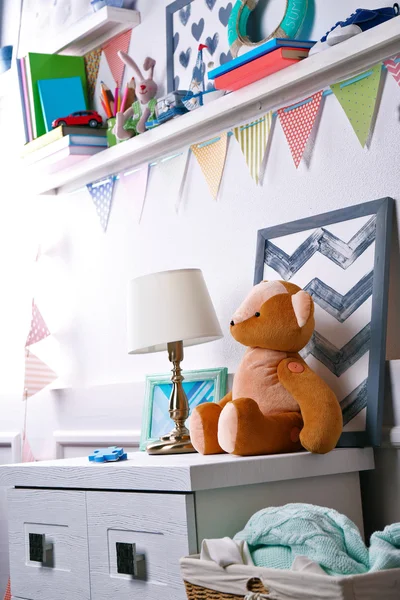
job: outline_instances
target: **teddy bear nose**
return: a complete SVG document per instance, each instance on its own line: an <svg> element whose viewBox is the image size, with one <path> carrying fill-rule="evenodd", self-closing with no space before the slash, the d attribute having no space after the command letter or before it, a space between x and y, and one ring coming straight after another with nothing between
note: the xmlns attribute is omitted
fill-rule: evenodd
<svg viewBox="0 0 400 600"><path fill-rule="evenodd" d="M231 319L230 325L233 326L235 325L234 321L232 320Z"/></svg>
<svg viewBox="0 0 400 600"><path fill-rule="evenodd" d="M146 86L144 85L140 85L140 87L141 91L145 91L146 90Z"/></svg>

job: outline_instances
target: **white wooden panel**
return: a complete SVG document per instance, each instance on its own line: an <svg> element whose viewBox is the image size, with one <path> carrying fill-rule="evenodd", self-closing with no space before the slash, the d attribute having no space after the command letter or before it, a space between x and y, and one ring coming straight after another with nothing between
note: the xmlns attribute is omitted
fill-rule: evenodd
<svg viewBox="0 0 400 600"><path fill-rule="evenodd" d="M53 433L56 444L56 459L69 458L86 457L98 448L105 448L111 446L119 446L130 452L138 451L140 440L140 430L91 430L83 431L75 430L71 431L61 430Z"/></svg>
<svg viewBox="0 0 400 600"><path fill-rule="evenodd" d="M7 507L6 490L0 487L0 598L7 587L9 572L8 545ZM7 464L21 461L21 438L19 433L15 432L0 432L0 464Z"/></svg>
<svg viewBox="0 0 400 600"><path fill-rule="evenodd" d="M195 552L197 547L196 543L193 499L192 495L163 495L159 494L104 492L87 492L89 550L90 554L90 572L92 595L96 600L130 600L134 598L145 600L185 600L186 596L180 575L179 560L182 556ZM136 543L136 553L145 555L145 562L138 578L117 574L116 557L116 542Z"/></svg>
<svg viewBox="0 0 400 600"><path fill-rule="evenodd" d="M227 536L232 537L245 526L249 518L257 511L272 506L280 506L290 503L305 503L330 507L348 516L359 528L363 533L363 518L359 478L358 472L347 474L278 482L248 486L241 486L234 488L202 491L195 494L195 503L198 543L207 538L222 537Z"/></svg>
<svg viewBox="0 0 400 600"><path fill-rule="evenodd" d="M353 448L351 449L337 449L326 455L315 455L305 452L295 454L277 455L244 458L227 455L213 456L203 456L198 454L161 456L150 456L143 452L137 452L129 455L128 460L116 463L94 464L89 462L87 458L65 459L61 461L42 461L34 463L0 467L0 485L10 485L24 487L57 487L70 488L132 490L189 492L201 490L320 476L374 469L373 449Z"/></svg>
<svg viewBox="0 0 400 600"><path fill-rule="evenodd" d="M86 511L85 492L59 491L46 491L14 489L9 491L9 523L10 569L13 591L17 597L33 600L84 600L90 597ZM46 542L53 543L53 561L46 566L29 561L29 533L46 534Z"/></svg>

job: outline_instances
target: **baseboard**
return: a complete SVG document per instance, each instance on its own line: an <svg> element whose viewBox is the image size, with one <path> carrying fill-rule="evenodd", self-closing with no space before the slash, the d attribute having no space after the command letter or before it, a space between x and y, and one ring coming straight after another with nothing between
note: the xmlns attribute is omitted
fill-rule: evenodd
<svg viewBox="0 0 400 600"><path fill-rule="evenodd" d="M80 431L76 430L72 431L60 430L53 433L56 446L56 458L65 458L65 454L66 448L80 448L85 449L89 447L104 447L116 445L125 447L128 451L133 451L138 449L140 440L140 430L90 430Z"/></svg>

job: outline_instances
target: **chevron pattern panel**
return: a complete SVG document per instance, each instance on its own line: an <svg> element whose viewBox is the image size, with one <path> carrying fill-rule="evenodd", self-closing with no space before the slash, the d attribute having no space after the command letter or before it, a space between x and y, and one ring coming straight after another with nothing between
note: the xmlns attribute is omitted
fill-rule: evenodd
<svg viewBox="0 0 400 600"><path fill-rule="evenodd" d="M342 406L345 431L366 431L367 387L371 333L371 315L374 269L376 230L376 216L369 215L335 224L283 236L265 241L264 270L264 279L281 279L295 283L310 293L315 303L316 328L312 338L301 354L313 370L317 372L334 390Z"/></svg>

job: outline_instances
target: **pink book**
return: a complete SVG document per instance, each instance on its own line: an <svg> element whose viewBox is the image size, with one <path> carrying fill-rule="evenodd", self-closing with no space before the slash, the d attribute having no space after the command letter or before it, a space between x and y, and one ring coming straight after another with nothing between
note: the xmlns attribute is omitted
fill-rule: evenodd
<svg viewBox="0 0 400 600"><path fill-rule="evenodd" d="M20 61L22 80L23 93L25 109L29 141L33 141L33 132L31 112L29 98L27 79L25 59L23 57Z"/></svg>

